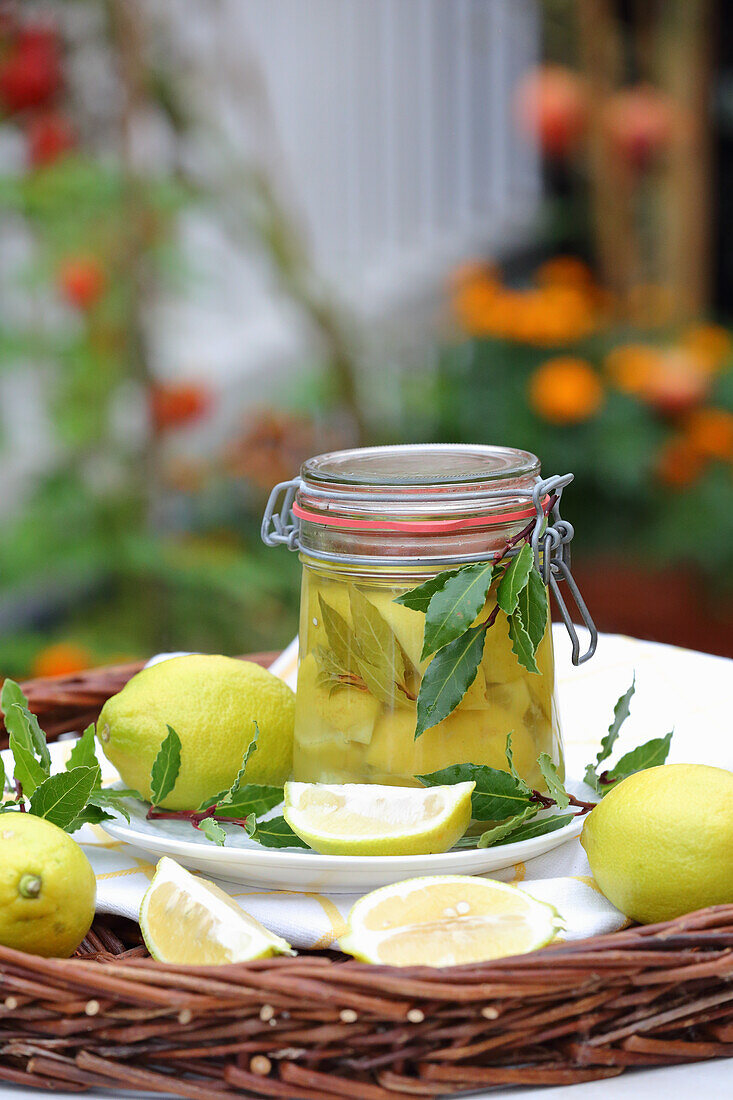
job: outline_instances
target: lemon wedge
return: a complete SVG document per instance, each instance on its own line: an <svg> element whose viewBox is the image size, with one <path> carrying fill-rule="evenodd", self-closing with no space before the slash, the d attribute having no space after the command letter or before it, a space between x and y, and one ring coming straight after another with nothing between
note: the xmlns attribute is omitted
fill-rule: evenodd
<svg viewBox="0 0 733 1100"><path fill-rule="evenodd" d="M380 888L359 900L350 911L347 933L339 941L342 950L365 962L398 966L423 965L441 967L478 962L530 952L552 942L563 923L553 906L535 900L518 888L488 879L459 875L415 878Z"/></svg>
<svg viewBox="0 0 733 1100"><path fill-rule="evenodd" d="M448 851L465 832L471 819L471 794L476 784L470 782L425 788L386 786L371 784L328 784L287 782L284 789L284 817L295 833L316 851L324 854L390 856L438 853Z"/></svg>
<svg viewBox="0 0 733 1100"><path fill-rule="evenodd" d="M279 954L295 954L287 941L275 935L246 913L215 884L195 876L167 856L159 861L154 877L141 903L139 920L145 942L152 956L159 961L185 965L219 965L253 960Z"/></svg>

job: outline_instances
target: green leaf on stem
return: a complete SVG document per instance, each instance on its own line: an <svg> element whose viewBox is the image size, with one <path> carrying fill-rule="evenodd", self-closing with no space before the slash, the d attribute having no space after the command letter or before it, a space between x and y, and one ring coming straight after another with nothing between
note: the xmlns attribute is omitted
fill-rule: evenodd
<svg viewBox="0 0 733 1100"><path fill-rule="evenodd" d="M536 816L541 807L538 803L524 807L524 810L482 833L476 840L476 848L482 848L491 847L513 833L521 825Z"/></svg>
<svg viewBox="0 0 733 1100"><path fill-rule="evenodd" d="M12 727L9 736L9 747L14 760L14 778L21 786L26 797L30 797L33 793L48 777L43 767L36 758L22 723L20 728ZM13 705L8 713L21 709Z"/></svg>
<svg viewBox="0 0 733 1100"><path fill-rule="evenodd" d="M309 846L294 833L283 817L276 817L260 822L253 818L248 821L247 832L250 837L266 847L278 848L289 847L309 848Z"/></svg>
<svg viewBox="0 0 733 1100"><path fill-rule="evenodd" d="M520 613L516 612L508 617L508 630L512 645L512 649L521 665L532 673L539 674L539 669L535 661L535 647L521 620Z"/></svg>
<svg viewBox="0 0 733 1100"><path fill-rule="evenodd" d="M462 570L456 569L442 572L430 578L421 585L397 597L393 602L419 612L426 613L433 596L442 589L449 579L456 576Z"/></svg>
<svg viewBox="0 0 733 1100"><path fill-rule="evenodd" d="M476 677L478 666L482 658L487 627L483 624L470 628L461 636L438 651L428 665L421 682L417 703L417 719L415 739L447 717L457 706Z"/></svg>
<svg viewBox="0 0 733 1100"><path fill-rule="evenodd" d="M96 767L99 771L101 778L101 768L96 753L95 726L91 723L73 747L65 766L65 770L70 770L74 767L83 766Z"/></svg>
<svg viewBox="0 0 733 1100"><path fill-rule="evenodd" d="M531 803L531 792L525 783L519 782L507 772L484 765L466 764L453 765L425 775L417 775L416 778L426 786L449 785L457 783L473 781L476 785L472 794L472 816L475 820L500 822L521 812Z"/></svg>
<svg viewBox="0 0 733 1100"><path fill-rule="evenodd" d="M284 794L283 787L255 784L244 784L239 789L231 802L222 802L217 807L217 817L243 818L262 815L282 802Z"/></svg>
<svg viewBox="0 0 733 1100"><path fill-rule="evenodd" d="M524 780L517 771L514 765L513 758L512 741L513 731L510 731L507 735L505 751L509 772L521 788L527 793L531 793L531 790Z"/></svg>
<svg viewBox="0 0 733 1100"><path fill-rule="evenodd" d="M68 771L60 772L45 779L34 791L30 799L30 812L49 821L65 830L77 820L85 807L97 781L97 771L94 767L80 766Z"/></svg>
<svg viewBox="0 0 733 1100"><path fill-rule="evenodd" d="M219 823L211 817L203 819L199 824L198 828L209 840L223 847L226 840L226 833Z"/></svg>
<svg viewBox="0 0 733 1100"><path fill-rule="evenodd" d="M587 765L584 778L586 783L592 787L598 793L602 793L602 786L599 782L597 773L599 765L603 763L609 757L618 738L621 727L629 716L631 700L635 692L635 673L631 685L623 695L617 700L614 710L614 716L607 733L601 740L601 746L594 764Z"/></svg>
<svg viewBox="0 0 733 1100"><path fill-rule="evenodd" d="M459 637L471 626L484 605L492 582L493 566L492 562L481 562L466 566L455 572L433 596L428 607L425 620L423 646L421 657L422 661Z"/></svg>
<svg viewBox="0 0 733 1100"><path fill-rule="evenodd" d="M538 758L538 763L547 786L549 795L555 802L560 809L565 809L569 804L569 796L553 762L549 755L544 751Z"/></svg>
<svg viewBox="0 0 733 1100"><path fill-rule="evenodd" d="M497 603L508 617L514 614L520 594L528 582L528 578L533 568L533 552L531 546L525 543L506 568L497 588Z"/></svg>
<svg viewBox="0 0 733 1100"><path fill-rule="evenodd" d="M168 734L162 743L152 767L151 776L151 792L153 805L159 805L173 791L180 770L181 756L181 742L176 732L171 726L167 725Z"/></svg>
<svg viewBox="0 0 733 1100"><path fill-rule="evenodd" d="M113 815L107 812L101 807L94 804L90 801L66 829L67 832L74 833L84 825L89 824L98 825L107 820L113 820ZM126 819L129 821L129 814Z"/></svg>
<svg viewBox="0 0 733 1100"><path fill-rule="evenodd" d="M6 775L4 763L0 755L0 803L2 803L6 782Z"/></svg>
<svg viewBox="0 0 733 1100"><path fill-rule="evenodd" d="M548 601L547 590L541 574L533 567L528 576L526 585L519 594L515 613L520 619L523 627L529 638L535 652L543 638L547 628L548 618Z"/></svg>
<svg viewBox="0 0 733 1100"><path fill-rule="evenodd" d="M519 826L500 840L498 844L513 843L534 838L560 829L575 819L576 815L567 814L552 816L535 821L530 821Z"/></svg>
<svg viewBox="0 0 733 1100"><path fill-rule="evenodd" d="M18 684L10 679L5 679L0 696L0 706L5 717L5 724L8 735L14 730L19 739L24 741L28 739L28 746L40 762L46 776L50 773L50 756L45 735L40 728L37 718L29 709L28 701Z"/></svg>
<svg viewBox="0 0 733 1100"><path fill-rule="evenodd" d="M606 778L614 783L606 782L600 784L601 792L605 793L615 784L632 774L664 764L669 752L673 731L670 731L666 736L648 741L625 754L608 773Z"/></svg>

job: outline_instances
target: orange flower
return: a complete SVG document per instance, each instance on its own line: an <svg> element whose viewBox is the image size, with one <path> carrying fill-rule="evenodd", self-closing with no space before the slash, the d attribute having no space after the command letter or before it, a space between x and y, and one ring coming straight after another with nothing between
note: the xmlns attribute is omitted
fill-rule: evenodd
<svg viewBox="0 0 733 1100"><path fill-rule="evenodd" d="M625 393L638 395L643 392L650 379L659 371L661 356L659 349L651 346L631 344L615 348L607 355L604 365L609 378L617 389Z"/></svg>
<svg viewBox="0 0 733 1100"><path fill-rule="evenodd" d="M577 257L565 255L560 255L546 261L537 268L535 277L539 286L568 286L585 289L593 284L592 272L586 263Z"/></svg>
<svg viewBox="0 0 733 1100"><path fill-rule="evenodd" d="M530 403L537 414L554 424L569 424L582 422L593 416L600 409L603 399L603 388L600 379L589 363L582 359L570 357L558 357L547 361L534 372L529 383L529 395Z"/></svg>
<svg viewBox="0 0 733 1100"><path fill-rule="evenodd" d="M469 333L475 335L494 334L498 320L495 315L497 299L501 292L500 284L493 273L476 265L470 265L470 269L465 265L454 278L453 309L458 322Z"/></svg>
<svg viewBox="0 0 733 1100"><path fill-rule="evenodd" d="M726 410L714 408L707 408L694 411L687 422L685 436L690 445L702 456L723 461L733 461L733 413Z"/></svg>
<svg viewBox="0 0 733 1100"><path fill-rule="evenodd" d="M719 370L730 357L733 346L733 342L729 333L724 327L713 324L701 324L689 327L680 339L680 345L710 370L715 371Z"/></svg>
<svg viewBox="0 0 733 1100"><path fill-rule="evenodd" d="M693 409L702 402L709 386L709 378L706 372L700 370L699 362L690 355L681 349L672 348L660 353L659 361L645 380L639 394L643 400L665 415L675 416Z"/></svg>
<svg viewBox="0 0 733 1100"><path fill-rule="evenodd" d="M68 675L88 669L93 664L91 654L84 647L72 642L58 642L47 646L37 653L32 663L32 676L37 677L51 677Z"/></svg>
<svg viewBox="0 0 733 1100"><path fill-rule="evenodd" d="M706 462L705 458L689 440L683 436L675 436L666 443L659 454L656 466L656 476L665 485L672 488L684 488L688 487L696 482L704 470Z"/></svg>

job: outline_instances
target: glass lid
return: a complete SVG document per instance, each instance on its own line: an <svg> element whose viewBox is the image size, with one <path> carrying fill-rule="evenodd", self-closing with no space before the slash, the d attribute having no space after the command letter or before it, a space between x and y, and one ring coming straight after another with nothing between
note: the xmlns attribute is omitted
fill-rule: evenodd
<svg viewBox="0 0 733 1100"><path fill-rule="evenodd" d="M301 476L306 483L328 486L403 488L433 486L477 486L501 480L530 478L539 474L540 462L535 455L526 451L507 447L455 444L418 444L362 448L328 453L311 458L302 465Z"/></svg>

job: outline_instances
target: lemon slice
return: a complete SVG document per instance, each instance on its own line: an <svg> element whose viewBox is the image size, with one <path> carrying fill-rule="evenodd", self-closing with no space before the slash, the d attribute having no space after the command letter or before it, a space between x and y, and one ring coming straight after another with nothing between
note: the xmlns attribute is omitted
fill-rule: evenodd
<svg viewBox="0 0 733 1100"><path fill-rule="evenodd" d="M273 934L245 912L215 884L195 876L167 856L159 861L154 877L141 903L139 920L145 942L152 956L159 961L187 965L216 965L248 961L277 954L295 954L287 941Z"/></svg>
<svg viewBox="0 0 733 1100"><path fill-rule="evenodd" d="M327 784L288 782L285 786L284 816L293 831L316 851L324 854L392 856L436 853L448 851L465 832L471 819L471 794L476 784L470 782L425 788L388 786L372 784Z"/></svg>
<svg viewBox="0 0 733 1100"><path fill-rule="evenodd" d="M350 913L347 933L339 941L341 949L366 962L403 966L423 965L441 967L489 960L528 952L544 946L554 939L563 922L552 906L536 900L514 887L493 880L459 875L416 878L383 887L367 895L355 904Z"/></svg>

